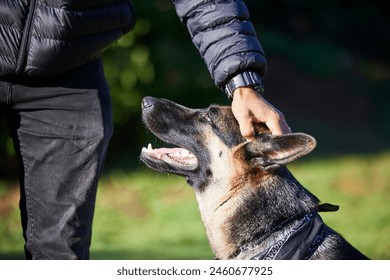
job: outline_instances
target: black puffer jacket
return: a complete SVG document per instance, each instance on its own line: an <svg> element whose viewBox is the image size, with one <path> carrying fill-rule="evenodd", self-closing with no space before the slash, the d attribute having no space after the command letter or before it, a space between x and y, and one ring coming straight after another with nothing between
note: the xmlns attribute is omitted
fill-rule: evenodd
<svg viewBox="0 0 390 280"><path fill-rule="evenodd" d="M229 79L240 72L249 70L257 72L264 77L266 70L266 62L263 50L256 36L256 32L250 20L250 15L244 2L240 0L174 0L177 13L189 31L193 42L198 49L206 64L217 86L222 87L227 83Z"/></svg>
<svg viewBox="0 0 390 280"><path fill-rule="evenodd" d="M79 66L98 57L103 50L125 33L131 30L135 22L134 10L130 0L0 0L0 76L16 75L43 76L58 74ZM255 31L249 19L249 14L245 5L242 0L173 0L177 13L182 21L187 27L194 43L204 60L217 86L222 87L231 77L240 72L247 70L257 71L261 75L265 75L266 63L262 48L256 37Z"/></svg>
<svg viewBox="0 0 390 280"><path fill-rule="evenodd" d="M98 57L103 50L125 33L131 30L135 22L134 10L130 0L0 0L0 76L20 74L31 76L43 76L61 73L81 65Z"/></svg>

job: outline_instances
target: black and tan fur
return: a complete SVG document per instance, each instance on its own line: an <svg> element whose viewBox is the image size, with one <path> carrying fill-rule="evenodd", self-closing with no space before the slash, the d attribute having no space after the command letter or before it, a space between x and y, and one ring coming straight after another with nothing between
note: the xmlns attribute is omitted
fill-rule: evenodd
<svg viewBox="0 0 390 280"><path fill-rule="evenodd" d="M190 109L164 99L145 97L142 104L144 123L158 138L175 146L183 148L174 150L145 148L141 154L141 160L155 170L184 176L195 192L201 215L212 250L218 259L249 259L268 248L282 236L293 228L298 221L292 217L300 217L308 213L316 213L319 209L319 200L299 183L288 170L285 165L293 160L306 154L313 150L316 144L316 140L307 134L297 133L281 136L275 136L265 131L257 135L254 141L248 142L241 136L238 125L229 106L211 106L205 109ZM353 247L338 234L325 225L327 233L320 245L310 254L309 259L365 259L366 257ZM275 230L276 226L286 220L290 221L282 228ZM260 244L255 243L256 237L264 236Z"/></svg>

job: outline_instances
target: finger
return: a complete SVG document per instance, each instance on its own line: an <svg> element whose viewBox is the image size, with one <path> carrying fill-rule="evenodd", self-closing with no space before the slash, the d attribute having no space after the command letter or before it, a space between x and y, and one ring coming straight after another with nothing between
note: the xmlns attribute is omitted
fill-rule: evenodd
<svg viewBox="0 0 390 280"><path fill-rule="evenodd" d="M291 128L286 124L288 123L284 123L282 126L282 133L285 134L290 134L292 133Z"/></svg>
<svg viewBox="0 0 390 280"><path fill-rule="evenodd" d="M240 128L240 131L242 135L246 140L250 141L254 140L255 136L255 131L253 125L251 121L247 119L245 121L245 119L240 121L238 120Z"/></svg>
<svg viewBox="0 0 390 280"><path fill-rule="evenodd" d="M283 114L282 114L279 121L279 125L281 128L283 134L290 134L292 133L291 129L288 125L285 119Z"/></svg>
<svg viewBox="0 0 390 280"><path fill-rule="evenodd" d="M271 134L276 135L283 135L283 129L280 125L278 121L270 120L272 121L267 122L266 124L270 130Z"/></svg>
<svg viewBox="0 0 390 280"><path fill-rule="evenodd" d="M282 113L279 111L277 111L277 115L267 121L266 124L270 130L272 134L277 135L289 134L291 133L291 129L290 128L285 120L283 113Z"/></svg>
<svg viewBox="0 0 390 280"><path fill-rule="evenodd" d="M283 123L271 121L267 123L266 124L270 130L271 134L276 135L290 134L292 133L291 129L287 124L286 122L281 122Z"/></svg>

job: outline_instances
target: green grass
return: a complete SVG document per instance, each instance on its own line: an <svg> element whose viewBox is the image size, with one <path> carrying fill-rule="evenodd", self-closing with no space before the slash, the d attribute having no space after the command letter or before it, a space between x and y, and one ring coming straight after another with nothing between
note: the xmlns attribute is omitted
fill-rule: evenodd
<svg viewBox="0 0 390 280"><path fill-rule="evenodd" d="M92 259L212 259L213 255L209 247L200 218L195 197L192 190L181 177L157 173L143 169L133 173L114 172L104 176L101 180L96 207L91 255ZM340 205L340 210L335 213L321 213L324 220L356 247L373 259L390 259L390 171L390 152L367 156L347 156L324 159L302 160L290 165L290 169L297 179L324 202ZM23 259L23 242L21 234L16 191L5 187L3 182L0 187L0 259Z"/></svg>
<svg viewBox="0 0 390 280"><path fill-rule="evenodd" d="M197 206L193 192L182 178L151 172L137 172L130 174L114 174L103 179L101 188L98 197L92 252L92 257L99 259L117 258L134 259L210 259L212 255L205 237L203 226L199 218Z"/></svg>

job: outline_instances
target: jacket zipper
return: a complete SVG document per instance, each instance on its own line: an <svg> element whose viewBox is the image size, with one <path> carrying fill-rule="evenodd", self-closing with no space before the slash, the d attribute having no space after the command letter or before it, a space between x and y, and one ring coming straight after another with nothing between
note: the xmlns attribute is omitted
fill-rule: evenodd
<svg viewBox="0 0 390 280"><path fill-rule="evenodd" d="M27 63L27 50L29 43L30 45L31 35L32 23L35 13L36 6L37 4L37 0L31 0L30 3L29 11L28 16L26 20L26 24L24 30L23 36L22 38L20 51L18 57L16 70L15 70L17 74L22 74Z"/></svg>

